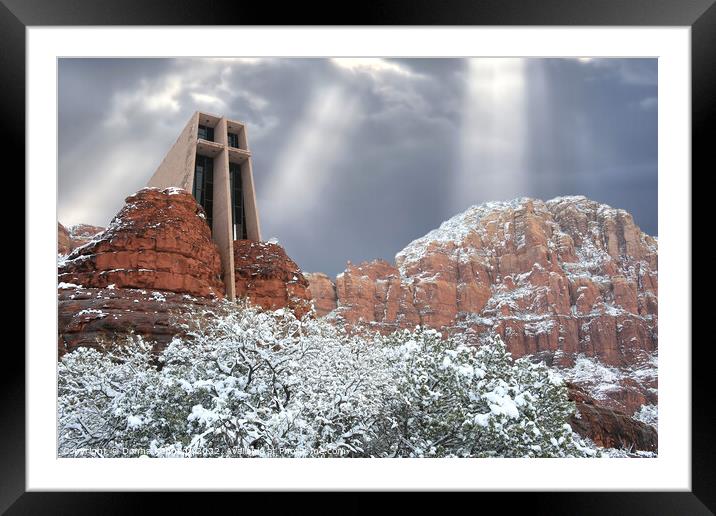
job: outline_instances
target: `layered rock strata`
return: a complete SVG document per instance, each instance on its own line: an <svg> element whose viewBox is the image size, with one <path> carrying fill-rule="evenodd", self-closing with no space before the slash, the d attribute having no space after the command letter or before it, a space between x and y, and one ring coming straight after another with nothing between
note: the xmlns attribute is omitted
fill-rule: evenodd
<svg viewBox="0 0 716 516"><path fill-rule="evenodd" d="M126 199L126 204L112 221L108 228L86 244L75 249L61 264L58 271L58 282L97 288L133 288L159 290L204 297L223 297L224 289L221 279L221 263L216 245L212 240L203 210L189 193L180 189L167 189L145 188Z"/></svg>
<svg viewBox="0 0 716 516"><path fill-rule="evenodd" d="M216 299L211 299L171 292L141 289L117 288L85 288L77 285L61 284L58 290L58 358L80 346L101 349L116 346L125 336L138 335L153 343L155 351L160 351L171 341L174 336L183 334L186 330L185 323L199 314L219 309L221 302Z"/></svg>
<svg viewBox="0 0 716 516"><path fill-rule="evenodd" d="M337 295L335 285L328 275L322 273L304 273L304 277L308 280L310 293L314 303L316 315L320 317L325 315L337 308Z"/></svg>
<svg viewBox="0 0 716 516"><path fill-rule="evenodd" d="M590 439L600 447L656 452L658 448L658 435L655 428L633 418L628 414L616 409L610 408L597 403L593 398L577 385L569 384L568 395L569 399L575 402L577 411L570 421L573 430L581 435Z"/></svg>
<svg viewBox="0 0 716 516"><path fill-rule="evenodd" d="M581 197L565 197L546 202L525 198L505 203L489 203L471 208L412 243L396 255L395 265L381 260L349 266L335 280L335 298L322 276L309 275L316 300L326 309L336 305L330 316L353 326L365 326L385 332L422 325L477 337L491 328L502 336L513 355L541 354L568 364L575 355L584 354L614 365L630 364L657 349L658 277L657 240L641 232L628 213Z"/></svg>
<svg viewBox="0 0 716 516"><path fill-rule="evenodd" d="M312 300L308 282L297 264L289 258L284 249L278 244L245 240L235 240L234 244L234 261L236 297L248 299L251 303L268 310L275 310L281 308L289 308L299 319L311 311Z"/></svg>

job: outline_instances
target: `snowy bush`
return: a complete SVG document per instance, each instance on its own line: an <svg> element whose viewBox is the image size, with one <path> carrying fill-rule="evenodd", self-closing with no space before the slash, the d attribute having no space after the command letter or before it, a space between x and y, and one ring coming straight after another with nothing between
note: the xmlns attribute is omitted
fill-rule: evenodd
<svg viewBox="0 0 716 516"><path fill-rule="evenodd" d="M198 317L185 339L175 339L159 357L152 356L151 347L138 338L107 353L81 348L65 356L59 363L59 448L61 456L219 456L482 457L584 456L596 453L575 436L567 422L574 409L562 381L544 366L511 359L499 337L491 337L479 348L464 346L459 336L443 340L436 331L419 329L372 337L348 336L323 321L296 318L288 311L265 312L244 306L209 318Z"/></svg>
<svg viewBox="0 0 716 516"><path fill-rule="evenodd" d="M393 388L397 395L385 400L384 417L380 419L381 434L389 437L376 440L380 456L534 457L577 456L594 454L573 433L568 421L575 408L567 399L565 387L561 378L553 374L542 364L533 364L526 358L513 361L499 336L493 336L477 349L460 344L459 336L444 341L436 331L417 329L413 332L396 333L384 339L384 352L392 366Z"/></svg>

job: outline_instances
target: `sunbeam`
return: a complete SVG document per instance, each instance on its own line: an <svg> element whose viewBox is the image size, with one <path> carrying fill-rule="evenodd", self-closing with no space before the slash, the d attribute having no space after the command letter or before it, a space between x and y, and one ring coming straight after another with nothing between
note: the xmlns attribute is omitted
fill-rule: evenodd
<svg viewBox="0 0 716 516"><path fill-rule="evenodd" d="M502 200L521 196L527 179L525 167L526 141L526 62L522 59L482 58L467 60L467 84L465 93L460 148L460 162L454 185L452 202L454 209L462 209L483 200Z"/></svg>
<svg viewBox="0 0 716 516"><path fill-rule="evenodd" d="M324 188L331 176L332 167L343 149L352 127L355 125L359 102L353 98L340 86L333 86L316 92L277 158L269 183L265 189L265 203L272 207L266 221L268 226L278 229L287 222L294 222L297 215L307 213L317 203Z"/></svg>

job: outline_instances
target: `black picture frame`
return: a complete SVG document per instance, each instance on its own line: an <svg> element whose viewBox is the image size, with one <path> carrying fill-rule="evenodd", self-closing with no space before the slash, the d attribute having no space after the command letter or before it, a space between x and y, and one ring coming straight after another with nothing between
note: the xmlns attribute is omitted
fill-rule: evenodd
<svg viewBox="0 0 716 516"><path fill-rule="evenodd" d="M714 170L714 155L708 129L713 125L716 101L716 0L442 0L398 0L349 4L337 2L328 7L320 4L243 2L173 0L130 0L109 2L105 0L0 0L0 71L2 83L0 128L5 155L18 159L14 171L24 166L25 90L25 30L27 26L96 25L532 25L691 26L692 119L692 170ZM700 346L692 346L692 490L688 492L652 492L480 493L481 503L526 504L534 514L712 514L716 511L714 426L713 391L707 341ZM2 405L0 420L0 511L9 514L86 514L127 513L148 508L146 498L162 496L162 512L186 511L198 502L178 493L149 494L107 493L51 493L25 492L25 351L8 338L4 347L4 372L0 374ZM358 499L353 493L335 505L325 500L319 505L295 494L290 502L293 511L304 504L313 512L357 512L372 511L376 505ZM423 504L422 497L415 495L402 503L405 511ZM246 504L262 501L243 498ZM691 341L691 327L684 332ZM677 343L686 350L687 342Z"/></svg>

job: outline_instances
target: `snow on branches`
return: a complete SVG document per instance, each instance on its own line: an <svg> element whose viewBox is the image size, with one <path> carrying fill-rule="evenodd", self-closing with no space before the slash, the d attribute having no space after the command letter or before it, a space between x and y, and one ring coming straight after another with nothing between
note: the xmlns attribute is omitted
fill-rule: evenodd
<svg viewBox="0 0 716 516"><path fill-rule="evenodd" d="M151 347L138 337L106 354L84 347L66 355L59 363L59 446L60 456L255 457L563 457L592 456L597 452L574 435L567 421L574 411L562 380L542 365L523 359L513 361L500 338L492 335L478 348L465 346L458 335L443 340L437 331L418 328L385 336L349 336L323 321L306 318L298 320L288 311L266 312L243 306L209 318L198 317L187 337L175 340L157 357L152 355Z"/></svg>

